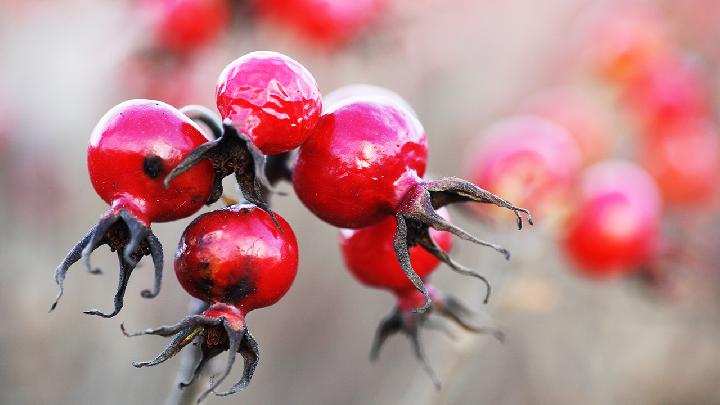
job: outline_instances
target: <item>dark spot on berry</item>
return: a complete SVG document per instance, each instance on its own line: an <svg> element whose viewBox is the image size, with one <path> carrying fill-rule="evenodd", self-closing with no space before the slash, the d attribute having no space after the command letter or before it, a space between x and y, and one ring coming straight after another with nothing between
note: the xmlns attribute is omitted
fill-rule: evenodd
<svg viewBox="0 0 720 405"><path fill-rule="evenodd" d="M206 301L210 301L210 300L213 295L212 290L215 284L211 277L204 275L195 280L195 286L197 291L205 297L206 297ZM207 265L202 268L208 268L210 263L204 263L200 266Z"/></svg>
<svg viewBox="0 0 720 405"><path fill-rule="evenodd" d="M252 280L248 277L241 277L237 282L227 286L224 290L222 294L223 299L222 302L231 303L236 302L242 299L248 295L256 291L256 288Z"/></svg>
<svg viewBox="0 0 720 405"><path fill-rule="evenodd" d="M151 178L157 178L163 171L163 165L162 158L156 155L150 155L145 157L143 165L143 171Z"/></svg>

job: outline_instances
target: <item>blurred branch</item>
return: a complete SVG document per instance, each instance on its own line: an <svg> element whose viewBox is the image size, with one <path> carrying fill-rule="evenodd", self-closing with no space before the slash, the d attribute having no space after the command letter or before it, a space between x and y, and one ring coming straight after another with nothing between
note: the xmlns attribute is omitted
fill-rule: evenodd
<svg viewBox="0 0 720 405"><path fill-rule="evenodd" d="M193 384L187 387L181 389L179 386L180 382L189 381L192 377L195 366L200 359L201 353L200 345L190 344L181 353L180 366L172 387L167 397L165 405L192 405L196 404L199 390L205 389L203 379L199 379ZM194 314L199 314L210 306L203 301L193 298L188 305L189 313Z"/></svg>

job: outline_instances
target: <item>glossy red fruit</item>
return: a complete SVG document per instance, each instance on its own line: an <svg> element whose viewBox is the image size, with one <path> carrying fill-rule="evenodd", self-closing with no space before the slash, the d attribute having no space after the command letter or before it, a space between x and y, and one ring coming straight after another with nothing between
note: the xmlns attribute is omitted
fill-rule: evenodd
<svg viewBox="0 0 720 405"><path fill-rule="evenodd" d="M109 315L93 309L85 313L109 317L114 316L120 311L129 278L138 261L145 255L151 255L155 269L155 286L153 291L145 290L141 294L147 298L155 297L159 292L162 275L163 259L162 245L150 229L150 223L170 221L190 216L201 208L209 197L214 181L214 173L210 163L204 162L176 179L170 187L164 188L163 180L168 173L193 150L207 141L199 127L178 110L162 102L149 100L129 100L116 106L105 114L94 129L89 142L87 160L90 179L98 195L112 207L102 215L100 220L70 251L55 271L55 280L61 289L51 309L54 309L63 293L63 285L66 273L70 266L82 258L89 272L97 273L101 270L91 268L90 255L99 245L108 244L113 251L117 251L120 264L120 279L115 297L115 309Z"/></svg>
<svg viewBox="0 0 720 405"><path fill-rule="evenodd" d="M589 164L608 157L614 137L614 133L608 126L600 106L594 105L589 95L569 88L553 88L537 94L527 100L520 109L524 113L539 116L547 119L566 129L575 140L580 148L582 164Z"/></svg>
<svg viewBox="0 0 720 405"><path fill-rule="evenodd" d="M372 100L357 99L352 102L336 105L336 109L328 111L323 115L313 134L302 147L294 170L293 181L295 190L302 202L316 215L332 225L345 228L357 228L371 225L394 213L409 188L420 182L426 168L428 151L426 134L420 122L407 112L393 104L376 99Z"/></svg>
<svg viewBox="0 0 720 405"><path fill-rule="evenodd" d="M639 266L646 264L658 254L661 213L661 201L659 191L652 177L640 167L632 163L620 161L606 161L592 166L586 170L582 179L580 200L567 227L564 242L565 250L582 274L592 277L605 278L619 275L638 270Z"/></svg>
<svg viewBox="0 0 720 405"><path fill-rule="evenodd" d="M700 119L676 122L658 129L646 137L642 151L642 161L647 170L657 179L664 201L671 205L699 207L710 205L717 194L720 175L720 141L716 126L709 121Z"/></svg>
<svg viewBox="0 0 720 405"><path fill-rule="evenodd" d="M408 248L418 243L425 243L427 248L432 248L429 235L429 228L447 231L469 241L493 248L509 259L509 252L502 247L480 240L441 217L436 210L451 203L470 201L497 205L515 212L519 228L523 224L519 212L528 212L468 182L454 177L431 180L422 180L427 161L427 139L422 126L416 118L395 103L379 98L356 98L336 104L325 112L313 134L300 149L293 176L293 185L298 196L308 209L320 218L336 227L357 228L373 225L389 217L395 217L397 227L393 247L402 269L418 291L422 292L426 299L425 306L418 310L425 311L430 306L430 297L421 279L413 270Z"/></svg>
<svg viewBox="0 0 720 405"><path fill-rule="evenodd" d="M198 403L212 393L221 396L229 395L244 389L250 382L259 358L258 345L246 327L245 317L249 311L274 304L288 291L297 273L298 259L298 248L294 233L285 220L276 213L277 227L268 213L253 205L236 205L200 216L191 223L182 235L175 258L175 268L178 279L185 290L195 297L212 305L199 315L192 315L175 325L146 330L129 336L151 334L175 337L162 353L152 361L132 363L136 367L152 366L163 362L173 356L191 342L196 341L202 352L202 361L196 366L190 381L181 383L181 387L188 386L195 381L206 362L224 351L228 351L228 361L224 372L214 379L212 387L200 395ZM217 392L217 388L230 373L237 353L241 354L245 361L242 378L226 392Z"/></svg>
<svg viewBox="0 0 720 405"><path fill-rule="evenodd" d="M220 302L232 305L244 312L274 304L286 293L295 277L298 264L298 250L296 238L288 223L281 217L276 215L280 230L276 228L270 215L256 206L234 206L202 215L193 221L184 232L179 244L175 260L175 272L182 287L194 297L210 303Z"/></svg>
<svg viewBox="0 0 720 405"><path fill-rule="evenodd" d="M247 135L262 152L269 155L287 152L303 144L317 124L322 110L321 96L315 80L308 70L291 58L275 52L252 52L241 57L228 65L220 75L216 88L217 106L223 119L232 121L238 131Z"/></svg>
<svg viewBox="0 0 720 405"><path fill-rule="evenodd" d="M92 184L99 196L116 210L125 208L147 226L151 222L167 222L190 216L203 206L212 186L213 174L211 165L205 161L191 172L179 177L166 189L163 185L164 176L181 161L191 151L208 140L198 126L176 109L162 102L149 100L131 100L120 104L109 111L100 121L93 132L89 142L87 157L88 170Z"/></svg>
<svg viewBox="0 0 720 405"><path fill-rule="evenodd" d="M141 5L148 8L151 16L151 24L158 44L163 48L175 53L183 55L199 50L215 42L229 27L231 8L228 0L142 0Z"/></svg>
<svg viewBox="0 0 720 405"><path fill-rule="evenodd" d="M385 6L386 0L356 0L352 1L340 0L256 0L255 3L261 16L271 20L280 25L293 29L312 43L323 46L339 46L357 38L367 30L369 26L381 16Z"/></svg>
<svg viewBox="0 0 720 405"><path fill-rule="evenodd" d="M399 296L405 294L407 290L417 293L413 285L408 279L397 260L393 245L393 239L396 228L395 218L388 218L375 225L358 229L341 229L340 234L340 246L346 266L357 280L370 287L390 290ZM435 270L442 261L417 244L409 249L412 267L421 279L426 280L430 273ZM430 229L430 236L444 252L449 252L453 242L451 233ZM442 216L448 220L447 210L443 208L437 211ZM415 308L422 305L422 301L409 309Z"/></svg>
<svg viewBox="0 0 720 405"><path fill-rule="evenodd" d="M542 216L565 205L581 163L581 155L577 143L565 129L551 121L537 116L521 115L501 120L486 130L476 144L471 147L466 155L466 172L469 179L479 186L528 207L537 214ZM478 205L476 209L485 209Z"/></svg>

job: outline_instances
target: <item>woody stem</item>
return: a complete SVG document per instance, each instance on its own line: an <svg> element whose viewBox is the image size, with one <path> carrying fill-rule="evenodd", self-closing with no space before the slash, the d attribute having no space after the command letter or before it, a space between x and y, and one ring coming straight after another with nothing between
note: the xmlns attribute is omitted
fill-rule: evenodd
<svg viewBox="0 0 720 405"><path fill-rule="evenodd" d="M189 344L180 354L180 367L175 378L172 386L165 402L166 405L195 405L197 400L198 393L204 388L202 381L196 381L196 383L182 389L178 388L181 382L189 381L193 375L195 366L200 359L201 354L201 349L199 345ZM189 313L194 314L200 314L210 306L203 301L193 298L188 305Z"/></svg>

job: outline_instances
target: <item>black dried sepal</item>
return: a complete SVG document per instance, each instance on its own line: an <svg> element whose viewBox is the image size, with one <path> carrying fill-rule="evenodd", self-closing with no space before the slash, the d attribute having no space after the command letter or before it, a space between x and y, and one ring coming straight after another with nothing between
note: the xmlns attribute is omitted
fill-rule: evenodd
<svg viewBox="0 0 720 405"><path fill-rule="evenodd" d="M190 380L179 384L181 389L190 385L196 381L208 361L225 351L228 351L228 358L226 367L220 376L212 380L212 386L201 394L196 402L201 403L211 392L218 396L227 396L238 392L246 388L250 383L259 360L259 351L257 343L246 327L235 329L224 318L212 317L201 315L193 315L174 325L161 327L130 334L126 332L123 325L121 325L122 332L129 337L144 335L157 335L167 337L174 336L172 340L160 354L153 360L144 362L134 362L133 366L138 368L157 365L167 360L176 354L184 347L194 341L201 349L201 356L195 367ZM232 369L237 353L244 358L244 368L242 378L228 390L223 392L214 391L227 377Z"/></svg>
<svg viewBox="0 0 720 405"><path fill-rule="evenodd" d="M117 289L114 299L114 310L110 313L104 313L96 309L85 311L85 313L109 318L115 316L122 309L125 291L132 272L136 267L138 262L143 256L150 255L153 261L155 278L153 290L146 289L141 292L141 296L145 298L153 298L159 294L162 281L163 259L163 253L162 246L153 232L128 211L121 209L103 217L68 253L62 262L55 270L54 278L59 287L59 291L54 302L51 306L50 311L55 309L64 292L64 281L69 267L83 258L87 271L94 274L103 273L100 269L92 267L90 259L91 253L100 246L105 244L109 245L111 250L117 252L119 263L119 280Z"/></svg>
<svg viewBox="0 0 720 405"><path fill-rule="evenodd" d="M421 246L455 271L462 274L477 278L486 285L487 291L485 302L489 300L491 288L486 278L452 260L449 255L437 246L428 233L430 228L451 233L460 238L495 250L502 254L509 260L510 252L501 246L481 240L449 222L435 211L446 205L459 202L475 202L491 204L512 210L517 218L518 229L522 229L522 213L526 214L528 223L533 224L531 215L526 209L520 208L501 198L467 181L453 177L423 182L415 186L408 191L396 214L397 230L392 244L402 269L417 290L425 296L425 304L414 311L423 312L430 307L431 299L423 283L411 266L409 248L417 245Z"/></svg>
<svg viewBox="0 0 720 405"><path fill-rule="evenodd" d="M278 229L280 228L275 216L268 204L266 197L271 191L271 187L265 176L266 157L259 150L245 135L237 131L233 125L225 123L223 127L223 133L218 139L205 143L194 150L170 172L164 180L164 186L169 188L169 183L176 177L186 172L203 160L211 161L215 172L214 187L206 203L211 204L217 201L223 195L222 179L234 173L241 192L246 200L264 210L270 215Z"/></svg>
<svg viewBox="0 0 720 405"><path fill-rule="evenodd" d="M370 362L375 362L379 356L380 350L389 337L398 333L402 333L407 336L411 343L415 357L419 360L424 369L431 379L436 389L441 389L441 383L437 375L429 363L425 354L424 347L420 336L423 329L429 328L444 330L451 338L455 336L446 328L444 323L437 322L431 315L437 315L443 319L449 320L467 332L492 335L500 341L504 341L504 334L495 328L476 325L473 313L456 299L446 295L438 295L428 310L423 313L401 311L397 308L380 322L376 330L370 353Z"/></svg>

